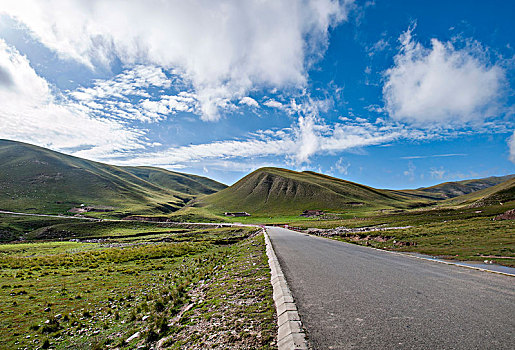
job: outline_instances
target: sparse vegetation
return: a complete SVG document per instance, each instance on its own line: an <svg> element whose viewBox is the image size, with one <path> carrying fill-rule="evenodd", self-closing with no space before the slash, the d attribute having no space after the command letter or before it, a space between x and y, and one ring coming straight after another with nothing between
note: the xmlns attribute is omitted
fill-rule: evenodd
<svg viewBox="0 0 515 350"><path fill-rule="evenodd" d="M332 237L346 242L372 246L379 248L393 250L415 252L453 259L481 261L487 259L499 264L515 267L515 222L511 220L492 220L496 215L509 209L515 207L515 200L504 205L490 206L479 208L444 208L410 211L399 213L379 213L369 216L335 220L301 221L290 221L289 225L303 230L310 227L323 228L348 227L348 228L413 226L407 229L369 232L361 234L351 233Z"/></svg>
<svg viewBox="0 0 515 350"><path fill-rule="evenodd" d="M244 327L257 327L261 332L246 335L245 342L271 343L274 334L273 309L267 266L263 256L263 241L254 235L256 230L251 228L173 227L161 227L157 224L132 223L144 231L153 229L150 235L139 235L134 227L126 227L130 223L120 222L119 228L125 233L118 238L113 233L113 224L95 226L93 222L84 227L75 223L66 229L70 232L84 233L90 228L97 239L92 241L34 241L0 245L0 325L0 335L6 348L102 348L133 348L145 343L152 343L176 333L181 329L174 319L185 305L198 302L193 300L198 290L206 288L225 279L224 286L232 290L238 289L241 281L224 277L236 273L227 266L257 261L260 266L252 265L252 276L258 280L253 284L246 284L246 291L258 286L254 300L260 311L241 314L250 324ZM140 336L125 341L138 332ZM223 290L216 296L223 299ZM193 325L195 321L190 319L189 324Z"/></svg>

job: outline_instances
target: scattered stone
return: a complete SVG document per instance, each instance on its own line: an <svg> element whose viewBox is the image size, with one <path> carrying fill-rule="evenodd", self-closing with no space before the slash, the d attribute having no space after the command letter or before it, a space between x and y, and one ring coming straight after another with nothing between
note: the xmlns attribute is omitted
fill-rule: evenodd
<svg viewBox="0 0 515 350"><path fill-rule="evenodd" d="M320 236L329 236L342 235L346 235L350 233L364 233L382 231L394 230L407 229L413 226L392 227L388 227L370 226L372 227L351 228L341 227L337 227L333 229L328 229L308 228L305 232L310 234L314 234ZM290 227L290 229L296 229L291 227Z"/></svg>
<svg viewBox="0 0 515 350"><path fill-rule="evenodd" d="M140 337L141 333L140 331L139 331L135 333L131 336L124 342L129 343L131 342L131 341Z"/></svg>
<svg viewBox="0 0 515 350"><path fill-rule="evenodd" d="M506 212L495 217L494 220L514 220L515 218L515 209L513 209L506 211Z"/></svg>

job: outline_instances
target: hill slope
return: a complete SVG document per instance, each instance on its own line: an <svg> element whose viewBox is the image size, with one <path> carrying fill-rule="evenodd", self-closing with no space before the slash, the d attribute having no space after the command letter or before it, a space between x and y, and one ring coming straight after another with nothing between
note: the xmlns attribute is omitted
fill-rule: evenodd
<svg viewBox="0 0 515 350"><path fill-rule="evenodd" d="M206 178L149 167L118 167L70 156L43 148L15 141L0 140L0 209L6 210L54 213L64 212L74 206L82 204L94 206L112 206L121 214L138 213L165 213L177 210L197 195L209 194L227 186Z"/></svg>
<svg viewBox="0 0 515 350"><path fill-rule="evenodd" d="M429 187L416 189L416 191L421 191L433 194L440 194L444 199L452 198L471 193L491 187L497 185L515 177L515 175L505 175L507 176L498 177L494 176L486 178L460 181L452 182L448 182Z"/></svg>
<svg viewBox="0 0 515 350"><path fill-rule="evenodd" d="M153 167L120 167L133 175L160 187L191 195L208 194L214 193L227 187L227 186L208 178L200 176L170 171L164 169Z"/></svg>
<svg viewBox="0 0 515 350"><path fill-rule="evenodd" d="M442 202L442 205L464 206L479 207L491 205L497 205L508 202L515 201L515 179L513 177L506 181L491 187L454 198Z"/></svg>
<svg viewBox="0 0 515 350"><path fill-rule="evenodd" d="M359 184L312 172L298 172L277 168L261 168L246 176L230 187L211 195L202 197L195 201L195 205L204 207L209 210L218 213L226 211L246 211L250 213L271 215L282 214L299 214L304 210L319 209L333 211L343 211L358 207L377 208L405 208L427 204L430 200L413 194L398 193L394 191L380 190Z"/></svg>

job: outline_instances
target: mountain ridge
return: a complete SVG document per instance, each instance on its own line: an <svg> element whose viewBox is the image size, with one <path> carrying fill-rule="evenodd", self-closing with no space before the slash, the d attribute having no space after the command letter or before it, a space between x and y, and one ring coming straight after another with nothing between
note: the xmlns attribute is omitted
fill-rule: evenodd
<svg viewBox="0 0 515 350"><path fill-rule="evenodd" d="M25 211L37 209L55 213L62 213L74 206L82 204L97 206L111 206L127 213L165 213L178 210L196 196L212 193L227 186L213 180L194 175L180 173L158 168L140 167L121 167L83 159L25 143L0 139L0 209ZM174 186L174 179L181 179L181 182L189 184L188 191L184 192L184 185L176 181ZM160 181L153 181L157 176Z"/></svg>
<svg viewBox="0 0 515 350"><path fill-rule="evenodd" d="M318 209L330 212L356 212L362 209L370 210L383 209L408 209L436 205L471 205L475 203L493 203L512 198L512 186L515 181L515 175L510 175L443 183L428 187L406 190L380 189L308 170L300 172L282 168L266 167L255 170L229 187L214 180L201 176L177 172L149 166L116 166L88 160L17 141L0 140L0 209L27 212L64 213L71 208L82 205L92 208L112 208L114 217L122 217L130 215L160 215L202 207L213 213L220 215L227 211L244 211L261 214L297 214L302 211Z"/></svg>

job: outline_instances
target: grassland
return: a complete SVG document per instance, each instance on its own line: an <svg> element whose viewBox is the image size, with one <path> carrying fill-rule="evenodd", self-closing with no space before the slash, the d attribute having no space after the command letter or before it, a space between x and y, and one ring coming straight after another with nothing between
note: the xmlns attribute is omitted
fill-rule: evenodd
<svg viewBox="0 0 515 350"><path fill-rule="evenodd" d="M380 190L359 184L312 172L297 172L285 169L275 168L261 168L248 175L230 187L210 195L200 197L191 203L191 205L204 208L214 214L220 215L224 212L245 211L260 217L298 215L308 209L320 209L332 212L339 212L343 210L357 211L384 208L412 208L429 205L435 200L426 193L406 193L399 191Z"/></svg>
<svg viewBox="0 0 515 350"><path fill-rule="evenodd" d="M273 224L286 224L304 231L310 228L332 229L338 227L355 229L317 234L330 234L332 238L391 250L415 252L453 259L482 261L486 260L508 266L515 266L515 229L513 220L493 221L495 216L515 207L515 183L513 177L482 179L443 184L432 188L409 191L375 191L346 182L342 183L318 174L289 172L280 169L264 170L249 175L243 183L237 184L215 194L199 199L200 203L211 203L202 208L220 214L220 206L231 209L247 210L253 215L246 217L224 218L230 222ZM327 195L326 200L340 206L341 202L333 198L337 190L363 199L363 205L342 205L339 209L329 208L324 216L312 218L300 218L301 209L323 209L321 202L316 207L312 199L303 201L310 192L306 188L318 186L326 186L324 194L332 187L333 197ZM289 203L274 199L278 193L290 191L290 199L295 205L288 207ZM453 198L443 199L473 189L486 186L486 188ZM425 195L429 196L425 205L414 209ZM242 200L248 193L247 185L252 189L249 199ZM249 211L254 204L264 210ZM401 229L383 231L382 228L405 227ZM379 196L377 201L367 202L366 195L369 199ZM434 195L425 191L435 189ZM399 199L403 194L409 197ZM298 182L290 182L293 178ZM226 205L232 201L232 206Z"/></svg>
<svg viewBox="0 0 515 350"><path fill-rule="evenodd" d="M42 219L7 219L2 221L14 227L34 228L24 236L25 241L0 245L0 337L3 341L0 348L11 349L23 348L90 349L150 347L162 339L161 346L174 348L179 344L200 344L204 336L202 330L212 326L210 333L220 346L235 348L274 348L275 323L268 268L264 255L263 238L252 228L219 228L131 222L57 222L51 218L45 227ZM35 233L50 228L46 233L65 230L71 237L39 236ZM222 322L208 322L222 317Z"/></svg>
<svg viewBox="0 0 515 350"><path fill-rule="evenodd" d="M98 216L120 218L134 213L150 215L155 214L171 213L181 208L196 196L213 193L227 186L207 178L149 167L120 167L96 162L67 155L24 143L0 139L0 209L32 213L63 214L73 207L83 205L113 210L107 213L92 213Z"/></svg>
<svg viewBox="0 0 515 350"><path fill-rule="evenodd" d="M341 227L358 229L362 228L377 229L392 227L409 227L409 228L381 231L360 232L358 230L330 235L332 238L352 243L370 246L383 249L421 253L451 259L478 261L489 260L502 265L515 267L515 222L511 220L496 221L492 219L497 215L507 210L515 208L515 201L500 205L487 206L479 208L443 208L423 209L399 212L378 212L373 215L366 215L334 220L315 219L309 220L290 220L284 223L301 230L305 230L309 228L330 229ZM332 231L317 233L326 234Z"/></svg>

